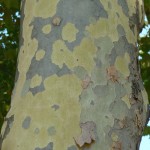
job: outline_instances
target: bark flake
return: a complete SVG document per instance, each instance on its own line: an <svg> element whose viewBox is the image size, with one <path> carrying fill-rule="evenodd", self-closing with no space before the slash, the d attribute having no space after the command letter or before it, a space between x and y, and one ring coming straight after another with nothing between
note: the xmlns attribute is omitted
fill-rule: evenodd
<svg viewBox="0 0 150 150"><path fill-rule="evenodd" d="M82 134L78 137L74 138L76 143L79 147L82 147L87 144L91 144L92 142L96 140L96 132L95 134L96 124L92 121L88 121L84 123L81 123L80 125L82 132Z"/></svg>

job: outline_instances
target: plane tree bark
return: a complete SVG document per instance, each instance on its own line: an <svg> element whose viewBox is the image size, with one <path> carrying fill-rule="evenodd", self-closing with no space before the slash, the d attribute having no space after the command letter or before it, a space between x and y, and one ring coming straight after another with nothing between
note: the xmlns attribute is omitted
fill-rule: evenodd
<svg viewBox="0 0 150 150"><path fill-rule="evenodd" d="M1 134L1 150L98 150L134 150L139 149L139 145L144 127L147 119L147 110L148 98L142 83L138 61L138 48L137 40L139 32L143 24L144 13L142 0L116 0L114 1L104 0L22 0L21 10L22 12L22 19L20 43L20 50L18 58L18 67L15 85L12 96L11 107L5 119Z"/></svg>

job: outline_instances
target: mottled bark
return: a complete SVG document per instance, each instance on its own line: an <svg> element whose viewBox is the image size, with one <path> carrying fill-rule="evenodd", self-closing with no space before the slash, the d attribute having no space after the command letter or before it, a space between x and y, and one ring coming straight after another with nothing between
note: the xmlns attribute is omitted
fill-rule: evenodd
<svg viewBox="0 0 150 150"><path fill-rule="evenodd" d="M46 0L22 0L22 23L20 43L20 50L18 58L18 67L15 86L12 97L11 107L6 117L1 134L1 150L138 150L141 137L146 121L147 105L148 101L146 93L142 83L138 61L138 54L137 39L143 20L143 5L142 0Z"/></svg>

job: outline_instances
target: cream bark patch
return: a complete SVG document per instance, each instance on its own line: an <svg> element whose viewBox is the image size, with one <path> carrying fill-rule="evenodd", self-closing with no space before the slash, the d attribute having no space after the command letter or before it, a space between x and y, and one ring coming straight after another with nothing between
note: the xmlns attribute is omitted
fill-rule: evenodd
<svg viewBox="0 0 150 150"><path fill-rule="evenodd" d="M42 29L43 33L47 34L50 33L51 29L51 25L49 24L47 25L45 25Z"/></svg>
<svg viewBox="0 0 150 150"><path fill-rule="evenodd" d="M128 77L130 73L129 67L130 59L130 58L128 53L125 53L124 57L119 56L116 58L115 65L116 69L126 77Z"/></svg>
<svg viewBox="0 0 150 150"><path fill-rule="evenodd" d="M45 51L43 50L39 50L38 52L37 50L36 57L37 62L38 61L42 59L45 55Z"/></svg>
<svg viewBox="0 0 150 150"><path fill-rule="evenodd" d="M33 88L40 85L42 81L42 77L37 74L37 75L34 76L31 80L31 82L30 87Z"/></svg>
<svg viewBox="0 0 150 150"><path fill-rule="evenodd" d="M54 63L60 67L61 69L64 63L65 64L69 67L67 68L73 69L74 67L81 66L87 70L89 72L91 72L95 64L94 57L96 54L97 49L93 41L89 38L83 38L83 39L80 44L80 45L75 47L72 53L65 44L65 42L61 40L57 40L53 45L53 50L51 58L53 63Z"/></svg>
<svg viewBox="0 0 150 150"><path fill-rule="evenodd" d="M76 35L79 31L78 30L75 26L75 25L71 23L67 23L63 28L62 32L62 36L63 40L65 40L69 42L72 42L76 40Z"/></svg>
<svg viewBox="0 0 150 150"><path fill-rule="evenodd" d="M56 13L57 3L60 1L58 0L50 0L52 1L46 0L39 0L36 4L35 2L34 15L35 17L39 17L46 18L51 17ZM45 8L46 5L46 10Z"/></svg>

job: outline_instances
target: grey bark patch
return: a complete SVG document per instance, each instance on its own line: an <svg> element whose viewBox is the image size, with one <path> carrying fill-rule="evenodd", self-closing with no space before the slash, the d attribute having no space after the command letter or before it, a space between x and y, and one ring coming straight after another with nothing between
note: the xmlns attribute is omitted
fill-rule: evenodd
<svg viewBox="0 0 150 150"><path fill-rule="evenodd" d="M20 25L20 34L19 38L20 36L19 41L19 50L24 43L23 32L23 23L25 16L24 12L26 12L24 10L25 6L25 2L27 1L23 0L22 1L22 6L21 4L22 8L19 10L21 10L21 14Z"/></svg>
<svg viewBox="0 0 150 150"><path fill-rule="evenodd" d="M114 46L114 43L113 43L111 38L107 36L103 37L101 37L96 40L95 39L95 44L97 48L96 57L95 59L97 63L98 61L100 65L100 61L102 64L107 64L108 62L108 58L110 53L111 53ZM95 64L98 65L98 63ZM99 65L98 67L100 67Z"/></svg>
<svg viewBox="0 0 150 150"><path fill-rule="evenodd" d="M115 86L116 98L120 99L121 98L124 96L125 96L126 92L126 90L122 84L116 83Z"/></svg>
<svg viewBox="0 0 150 150"><path fill-rule="evenodd" d="M2 138L4 140L9 133L14 121L14 115L10 116L10 117L5 119L6 123L7 121L7 126L6 126L4 134Z"/></svg>
<svg viewBox="0 0 150 150"><path fill-rule="evenodd" d="M106 84L106 86L97 85L93 90L96 95L100 97L104 97L108 95L109 88Z"/></svg>
<svg viewBox="0 0 150 150"><path fill-rule="evenodd" d="M39 61L38 62L34 56L31 62L31 64L27 73L27 79L31 79L35 74L35 72L39 74L39 75L43 77L43 79L47 77L57 73L60 69L59 66L56 65L51 62L52 46L55 41L62 38L61 37L62 25L59 26L59 28L54 28L52 25L52 29L50 33L48 34L44 34L42 31L42 29L45 25L50 24L51 24L52 18L48 18L44 19L39 17L36 17L31 24L32 26L33 24L32 36L30 37L37 39L38 43L38 50L42 49L45 50L45 54L44 58Z"/></svg>
<svg viewBox="0 0 150 150"><path fill-rule="evenodd" d="M137 16L137 14L133 14L133 15L129 17L129 26L133 33L134 33L134 28L136 25L138 30L139 20Z"/></svg>
<svg viewBox="0 0 150 150"><path fill-rule="evenodd" d="M53 108L55 111L59 109L60 106L56 104L55 104L52 106L50 107Z"/></svg>
<svg viewBox="0 0 150 150"><path fill-rule="evenodd" d="M63 76L63 75L71 73L71 71L64 63L62 69L59 70L56 74L59 76Z"/></svg>
<svg viewBox="0 0 150 150"><path fill-rule="evenodd" d="M113 66L116 60L117 54L115 50L115 48L113 48L112 53L108 56L110 56L109 62L111 66Z"/></svg>
<svg viewBox="0 0 150 150"><path fill-rule="evenodd" d="M30 87L30 84L31 80L26 80L22 89L21 96L25 96L28 92Z"/></svg>
<svg viewBox="0 0 150 150"><path fill-rule="evenodd" d="M123 56L128 49L130 49L131 50L127 40L126 37L123 36L122 38L121 36L117 42L114 42L114 48L117 54L118 55ZM113 50L112 49L112 51L113 51Z"/></svg>
<svg viewBox="0 0 150 150"><path fill-rule="evenodd" d="M95 104L93 100L92 100L90 104L93 105Z"/></svg>
<svg viewBox="0 0 150 150"><path fill-rule="evenodd" d="M125 36L125 31L122 25L120 23L118 26L117 24L117 29L119 37L124 36Z"/></svg>
<svg viewBox="0 0 150 150"><path fill-rule="evenodd" d="M84 68L85 67L80 66L76 66L78 67L75 67L73 71L76 76L82 80L83 80L88 73Z"/></svg>
<svg viewBox="0 0 150 150"><path fill-rule="evenodd" d="M126 16L129 16L129 13L128 15L129 11L128 5L126 1L127 0L118 0L118 4L121 6L123 11Z"/></svg>
<svg viewBox="0 0 150 150"><path fill-rule="evenodd" d="M134 142L138 140L137 133L140 131L136 128L135 127L133 120L131 119L133 116L132 112L130 115L130 117L125 117L124 124L125 125L123 129L122 127L120 131L120 127L119 123L121 121L117 119L116 118L114 122L114 126L109 132L110 138L112 133L116 133L117 136L118 134L118 139L120 139L120 141L125 141L127 142L122 142L122 148L123 150L127 149L140 150L138 149L140 148L136 149L136 142ZM130 138L131 136L133 138ZM128 136L129 138L127 138ZM121 131L123 132L120 132Z"/></svg>
<svg viewBox="0 0 150 150"><path fill-rule="evenodd" d="M90 19L92 18L96 20L97 20L101 17L104 18L108 18L108 15L103 6L99 0L79 0L74 0L73 2L69 0L63 0L65 1L60 1L57 6L57 16L61 16L61 18L63 18L62 26L64 26L67 22L71 22L71 23L75 24L76 27L79 31L76 36L76 40L74 42L68 43L70 42L65 42L65 43L69 49L69 50L73 51L73 48L81 43L81 41L85 35L85 27L89 25L90 23Z"/></svg>
<svg viewBox="0 0 150 150"><path fill-rule="evenodd" d="M73 145L67 148L69 149L66 150L77 150L77 147L74 145Z"/></svg>
<svg viewBox="0 0 150 150"><path fill-rule="evenodd" d="M39 128L36 128L34 131L35 134L39 134L40 131Z"/></svg>
<svg viewBox="0 0 150 150"><path fill-rule="evenodd" d="M36 87L28 89L30 90L28 91L31 91L33 95L37 95L36 94L45 90L43 83L42 84Z"/></svg>
<svg viewBox="0 0 150 150"><path fill-rule="evenodd" d="M53 142L50 142L46 147L42 148L38 148L38 147L34 149L37 150L53 150Z"/></svg>
<svg viewBox="0 0 150 150"><path fill-rule="evenodd" d="M82 22L80 23L83 23L84 21L84 23L88 21L90 17L94 17L96 15L97 18L102 17L107 18L108 16L107 12L104 8L102 4L99 0L81 0L83 1L79 0L74 0L73 2L69 0L63 0L65 1L60 1L57 7L58 11L56 12L59 13L61 12L61 16L62 15L64 19L66 15L68 17L69 17L73 17L68 19L70 20L74 20L74 18L76 22L80 21L78 19L82 18ZM63 8L63 13L62 11ZM69 16L68 15L69 12Z"/></svg>
<svg viewBox="0 0 150 150"><path fill-rule="evenodd" d="M56 130L54 126L52 126L47 129L48 135L52 136L56 134Z"/></svg>
<svg viewBox="0 0 150 150"><path fill-rule="evenodd" d="M116 12L117 17L119 18L120 16L118 12Z"/></svg>
<svg viewBox="0 0 150 150"><path fill-rule="evenodd" d="M130 54L131 60L132 58L134 54L133 55L134 51L134 46L132 44L128 43L128 42L125 36L121 36L118 41L114 42L114 47L111 52L110 63L112 65L115 63L117 55L118 56L125 56L123 55L127 52Z"/></svg>
<svg viewBox="0 0 150 150"><path fill-rule="evenodd" d="M71 73L71 71L64 63L62 68L59 68L59 66L54 64L50 61L50 57L47 53L44 58L45 59L39 60L41 61L36 61L35 57L32 59L31 64L27 73L27 80L30 80L35 74L35 73L42 77L44 79L49 76L56 74L59 76L63 76L63 75ZM34 95L39 92L43 91L44 89L43 82L40 86L30 89L30 90Z"/></svg>
<svg viewBox="0 0 150 150"><path fill-rule="evenodd" d="M46 54L44 58L45 59L39 60L41 61L36 61L35 58L32 59L31 64L27 73L27 79L31 79L35 74L35 73L41 76L42 76L43 79L51 75L55 74L61 70L59 67L51 62L49 52L51 51L47 52L46 53Z"/></svg>
<svg viewBox="0 0 150 150"><path fill-rule="evenodd" d="M45 50L45 56L42 60L38 61L37 62L34 56L26 76L28 78L26 79L31 79L35 74L35 72L39 74L44 79L54 74L56 74L59 76L70 73L71 71L64 64L63 68L59 68L59 66L53 63L52 62L51 57L52 51L52 47L54 42L59 39L62 39L62 30L65 25L69 22L73 24L75 24L76 27L79 31L76 36L76 40L75 41L70 43L66 41L64 41L66 45L70 51L73 51L74 47L80 45L80 44L82 40L84 36L85 38L85 27L89 25L90 23L90 19L93 18L98 19L101 17L107 18L109 16L108 15L103 6L99 0L92 0L94 1L88 0L81 0L83 1L78 0L74 0L73 2L69 0L63 0L58 3L56 16L61 16L62 20L61 24L57 28L54 26L51 27L51 32L47 34L44 34L42 30L43 27L48 24L51 24L53 18L50 17L45 19L46 18L35 17L30 25L34 26L33 27L32 34L31 38L35 38L38 42L38 50L41 49Z"/></svg>
<svg viewBox="0 0 150 150"><path fill-rule="evenodd" d="M110 106L110 110L111 112L114 117L115 118L120 120L124 119L124 117L128 116L128 108L126 104L122 101L121 100L117 100L113 102Z"/></svg>
<svg viewBox="0 0 150 150"><path fill-rule="evenodd" d="M112 8L111 2L108 2L108 5L109 9L113 9Z"/></svg>
<svg viewBox="0 0 150 150"><path fill-rule="evenodd" d="M31 121L31 117L29 116L27 116L24 120L22 124L22 126L24 129L28 129L30 126Z"/></svg>
<svg viewBox="0 0 150 150"><path fill-rule="evenodd" d="M15 78L15 82L17 82L19 76L19 72L17 67L16 69Z"/></svg>

